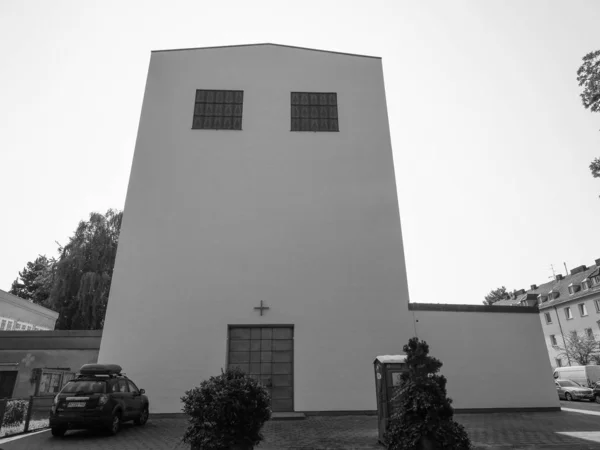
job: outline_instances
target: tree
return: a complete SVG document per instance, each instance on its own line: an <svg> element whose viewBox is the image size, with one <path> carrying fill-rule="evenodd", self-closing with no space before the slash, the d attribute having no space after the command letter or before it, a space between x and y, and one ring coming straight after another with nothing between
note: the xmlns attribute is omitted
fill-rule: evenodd
<svg viewBox="0 0 600 450"><path fill-rule="evenodd" d="M81 221L69 243L63 247L59 247L60 256L54 267L54 279L48 301L48 305L60 314L55 328L66 330L90 330L103 328L106 309L115 260L122 218L122 213L111 209L106 214L92 213L87 222Z"/></svg>
<svg viewBox="0 0 600 450"><path fill-rule="evenodd" d="M509 295L506 289L506 287L502 286L502 287L492 290L489 294L485 296L485 300L483 302L484 305L491 305L500 300L508 299Z"/></svg>
<svg viewBox="0 0 600 450"><path fill-rule="evenodd" d="M407 370L401 373L401 381L392 398L394 408L385 437L389 450L416 450L422 448L440 448L458 450L466 450L472 448L468 435L464 427L453 420L454 411L451 405L452 400L447 397L446 388L447 379L442 375L437 374L442 366L441 361L428 355L429 347L427 343L414 337L402 348L407 356L406 360Z"/></svg>
<svg viewBox="0 0 600 450"><path fill-rule="evenodd" d="M564 337L564 346L558 346L560 352L559 357L567 357L570 364L587 365L596 360L600 354L600 344L593 335L585 333L580 334L576 331L572 331L565 336Z"/></svg>
<svg viewBox="0 0 600 450"><path fill-rule="evenodd" d="M28 262L24 269L19 273L19 277L13 282L9 292L12 294L46 307L52 286L55 262L57 261L53 258L49 259L44 255L40 255L32 262Z"/></svg>
<svg viewBox="0 0 600 450"><path fill-rule="evenodd" d="M577 78L579 86L583 88L580 95L584 108L588 109L592 112L600 112L600 49L589 53L583 57L583 63L579 68L577 72ZM593 177L600 177L600 158L595 158L592 162L589 167Z"/></svg>
<svg viewBox="0 0 600 450"><path fill-rule="evenodd" d="M584 107L592 112L600 112L600 50L589 53L583 57L583 63L579 68L577 72L577 78L580 87L583 87L583 91L580 95Z"/></svg>

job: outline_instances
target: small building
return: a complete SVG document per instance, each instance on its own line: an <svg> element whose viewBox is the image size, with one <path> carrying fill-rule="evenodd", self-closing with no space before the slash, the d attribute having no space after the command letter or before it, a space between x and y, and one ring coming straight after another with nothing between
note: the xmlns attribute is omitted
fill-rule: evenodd
<svg viewBox="0 0 600 450"><path fill-rule="evenodd" d="M0 331L19 331L32 330L45 331L54 330L59 313L47 308L4 291L0 289Z"/></svg>
<svg viewBox="0 0 600 450"><path fill-rule="evenodd" d="M102 334L102 330L90 330L64 331L0 331L0 398L25 398L31 395L41 396L48 395L54 395L70 380L83 364L96 363Z"/></svg>

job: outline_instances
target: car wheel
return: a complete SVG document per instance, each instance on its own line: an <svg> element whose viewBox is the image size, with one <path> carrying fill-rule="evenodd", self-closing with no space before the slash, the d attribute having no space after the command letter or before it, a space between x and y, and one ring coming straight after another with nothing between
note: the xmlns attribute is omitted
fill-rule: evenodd
<svg viewBox="0 0 600 450"><path fill-rule="evenodd" d="M145 425L148 420L149 416L149 411L147 406L145 407L144 407L139 417L140 418L135 419L134 422L137 425L141 426Z"/></svg>
<svg viewBox="0 0 600 450"><path fill-rule="evenodd" d="M566 401L572 401L573 399L572 400L572 395L570 393L566 393L565 396Z"/></svg>
<svg viewBox="0 0 600 450"><path fill-rule="evenodd" d="M110 425L108 430L110 435L116 435L120 429L121 427L121 414L118 412L113 415L111 425Z"/></svg>
<svg viewBox="0 0 600 450"><path fill-rule="evenodd" d="M61 427L53 427L52 429L51 427L51 432L54 437L63 437L68 429Z"/></svg>

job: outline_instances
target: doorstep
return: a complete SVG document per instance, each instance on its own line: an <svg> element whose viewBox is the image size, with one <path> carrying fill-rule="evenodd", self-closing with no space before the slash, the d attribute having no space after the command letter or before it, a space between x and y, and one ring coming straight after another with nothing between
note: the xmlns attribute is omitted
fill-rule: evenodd
<svg viewBox="0 0 600 450"><path fill-rule="evenodd" d="M302 420L306 418L306 414L299 412L273 412L272 415L271 420Z"/></svg>

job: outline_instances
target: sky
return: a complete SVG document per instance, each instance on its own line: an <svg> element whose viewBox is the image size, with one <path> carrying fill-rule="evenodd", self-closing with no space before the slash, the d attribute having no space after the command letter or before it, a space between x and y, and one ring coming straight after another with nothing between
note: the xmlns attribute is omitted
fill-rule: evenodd
<svg viewBox="0 0 600 450"><path fill-rule="evenodd" d="M0 289L8 290L21 269L38 255L57 256L57 242L65 245L79 223L91 213L123 208L125 200L151 50L269 42L382 57L410 297L413 303L481 304L488 291L503 285L512 291L548 281L551 276L580 265L592 265L600 256L597 234L600 224L600 180L591 176L588 166L600 153L600 116L582 108L576 76L583 55L600 48L600 1L515 0L339 1L308 0L298 3L279 1L54 1L0 0L0 206Z"/></svg>

